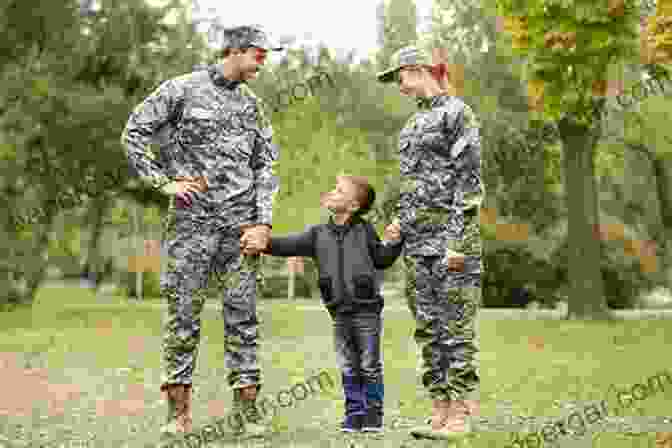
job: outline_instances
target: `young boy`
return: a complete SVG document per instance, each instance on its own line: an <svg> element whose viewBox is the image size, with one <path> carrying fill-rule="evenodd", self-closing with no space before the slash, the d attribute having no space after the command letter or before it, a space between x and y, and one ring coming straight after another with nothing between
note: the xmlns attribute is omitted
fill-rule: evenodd
<svg viewBox="0 0 672 448"><path fill-rule="evenodd" d="M335 347L339 367L341 371L345 400L345 417L340 428L345 432L363 431L380 432L383 428L383 373L381 351L383 297L380 292L382 273L378 270L390 267L401 253L402 244L397 226L389 225L385 231L385 242L381 242L374 227L361 217L370 210L375 198L375 192L364 177L338 176L335 190L321 196L321 205L332 213L328 223L309 227L304 233L271 238L268 247L264 248L250 238L240 240L244 251L260 250L271 255L288 257L301 256L314 258L318 264L319 274L319 283L322 299L333 320Z"/></svg>

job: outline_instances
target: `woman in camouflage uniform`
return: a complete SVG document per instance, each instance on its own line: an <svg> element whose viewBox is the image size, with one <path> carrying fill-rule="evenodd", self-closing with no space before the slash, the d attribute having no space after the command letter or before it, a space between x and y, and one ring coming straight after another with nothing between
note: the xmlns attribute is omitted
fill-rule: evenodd
<svg viewBox="0 0 672 448"><path fill-rule="evenodd" d="M482 267L479 211L484 192L481 176L479 123L472 109L457 97L449 94L448 72L445 64L432 64L428 53L417 47L404 47L392 56L389 69L377 75L382 83L398 82L401 94L417 97L419 109L409 120L401 132L399 141L400 193L397 208L399 230L404 240L404 265L406 272L406 295L409 307L416 321L415 339L422 355L422 383L433 400L431 425L412 429L414 437L449 439L459 438L471 431L469 417L477 413L479 377L476 357L478 349L475 339L475 317L480 304Z"/></svg>

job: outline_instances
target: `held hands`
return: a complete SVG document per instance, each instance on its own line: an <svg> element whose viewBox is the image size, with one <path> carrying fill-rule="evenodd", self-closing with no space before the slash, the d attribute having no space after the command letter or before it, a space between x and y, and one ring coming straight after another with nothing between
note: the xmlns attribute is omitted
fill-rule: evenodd
<svg viewBox="0 0 672 448"><path fill-rule="evenodd" d="M392 223L388 225L385 229L383 238L385 243L391 242L393 241L397 241L401 239L401 229L399 221L396 217Z"/></svg>
<svg viewBox="0 0 672 448"><path fill-rule="evenodd" d="M241 250L244 255L254 255L258 254L267 248L270 238L270 228L265 225L258 225L254 226L249 226L243 229L243 233L240 240L240 244Z"/></svg>

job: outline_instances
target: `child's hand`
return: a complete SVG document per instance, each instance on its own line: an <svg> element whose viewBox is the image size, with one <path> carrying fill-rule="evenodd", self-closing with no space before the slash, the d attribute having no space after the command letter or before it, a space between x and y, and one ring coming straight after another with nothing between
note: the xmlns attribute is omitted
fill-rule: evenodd
<svg viewBox="0 0 672 448"><path fill-rule="evenodd" d="M449 271L460 272L464 271L465 259L464 254L454 251L448 250L446 251L445 260L447 263L447 267Z"/></svg>
<svg viewBox="0 0 672 448"><path fill-rule="evenodd" d="M401 239L400 226L398 219L395 219L392 223L387 226L384 232L384 240L389 241L393 241Z"/></svg>

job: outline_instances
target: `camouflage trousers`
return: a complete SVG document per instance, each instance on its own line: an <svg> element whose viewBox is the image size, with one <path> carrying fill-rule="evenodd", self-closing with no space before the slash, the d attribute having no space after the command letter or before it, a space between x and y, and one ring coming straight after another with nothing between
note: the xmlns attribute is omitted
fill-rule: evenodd
<svg viewBox="0 0 672 448"><path fill-rule="evenodd" d="M224 227L215 220L204 222L195 222L182 212L169 213L164 220L163 255L164 263L161 274L161 298L167 301L168 307L163 330L163 366L162 389L171 384L191 385L198 354L201 331L201 314L206 298L206 289L211 279L216 280L220 292L224 325L225 366L229 370L228 383L234 389L253 384L261 386L261 373L257 357L258 343L258 321L256 311L256 299L263 280L260 268L260 256L242 256L239 244L240 230Z"/></svg>
<svg viewBox="0 0 672 448"><path fill-rule="evenodd" d="M449 272L446 258L441 256L404 255L403 264L406 276L406 295L408 306L416 322L414 338L419 349L421 358L422 382L432 399L454 400L477 399L480 381L477 356L479 350L476 338L475 320L481 301L481 241L478 213L475 217L465 218L465 235L459 243L451 248L466 255L465 269L461 272Z"/></svg>

